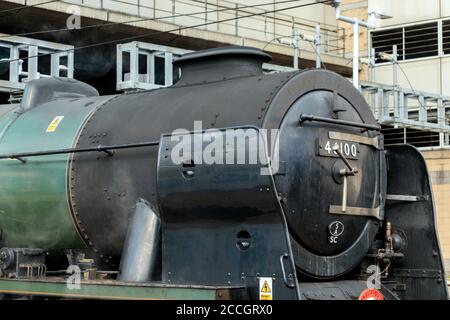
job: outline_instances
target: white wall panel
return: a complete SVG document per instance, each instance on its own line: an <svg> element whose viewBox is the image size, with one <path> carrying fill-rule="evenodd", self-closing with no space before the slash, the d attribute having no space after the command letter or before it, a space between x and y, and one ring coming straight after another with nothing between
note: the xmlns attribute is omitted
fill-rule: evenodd
<svg viewBox="0 0 450 320"><path fill-rule="evenodd" d="M409 62L400 64L402 68L411 82L414 90L423 91L431 93L440 93L440 59L430 59L421 61ZM393 70L392 65L386 65L384 66L378 66L376 69L375 81L382 84L393 85ZM398 75L399 84L401 87L410 88L410 86L405 76L399 68ZM450 61L449 63L449 69L450 67Z"/></svg>
<svg viewBox="0 0 450 320"><path fill-rule="evenodd" d="M448 57L442 59L442 87L443 95L445 95L450 96L450 57Z"/></svg>
<svg viewBox="0 0 450 320"><path fill-rule="evenodd" d="M441 11L442 17L450 17L450 1L448 0L441 0Z"/></svg>
<svg viewBox="0 0 450 320"><path fill-rule="evenodd" d="M440 0L369 0L369 11L380 10L385 11L385 13L393 17L392 19L382 20L380 22L380 27L409 23L420 21L435 19L440 17ZM445 0L442 2L450 2L449 0Z"/></svg>
<svg viewBox="0 0 450 320"><path fill-rule="evenodd" d="M133 4L129 4L124 2L120 2L111 0L103 0L103 5L104 9L105 9L118 12L124 12L128 13L132 15L137 15L138 13L138 8L137 6Z"/></svg>

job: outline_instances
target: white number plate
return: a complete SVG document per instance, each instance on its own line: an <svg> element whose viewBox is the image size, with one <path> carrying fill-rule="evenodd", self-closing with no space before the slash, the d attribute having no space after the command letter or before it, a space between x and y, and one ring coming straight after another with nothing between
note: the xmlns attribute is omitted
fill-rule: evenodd
<svg viewBox="0 0 450 320"><path fill-rule="evenodd" d="M346 158L351 159L358 160L359 149L360 145L358 143L354 143L345 141L332 140L328 139L329 140L322 140L319 144L319 155L327 157L339 157L337 153L332 150L334 145L338 143L339 149Z"/></svg>

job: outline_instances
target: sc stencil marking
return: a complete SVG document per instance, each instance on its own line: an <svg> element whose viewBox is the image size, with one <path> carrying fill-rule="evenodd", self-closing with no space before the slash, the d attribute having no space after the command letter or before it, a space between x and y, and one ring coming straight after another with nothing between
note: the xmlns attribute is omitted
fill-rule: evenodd
<svg viewBox="0 0 450 320"><path fill-rule="evenodd" d="M343 234L345 228L344 227L343 223L339 221L335 221L331 223L328 228L330 235L329 242L332 244L337 244L338 238L340 236Z"/></svg>

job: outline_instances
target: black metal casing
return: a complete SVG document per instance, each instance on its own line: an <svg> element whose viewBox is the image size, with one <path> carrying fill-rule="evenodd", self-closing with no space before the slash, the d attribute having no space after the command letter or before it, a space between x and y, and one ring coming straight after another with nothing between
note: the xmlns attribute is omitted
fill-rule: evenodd
<svg viewBox="0 0 450 320"><path fill-rule="evenodd" d="M68 179L70 187L72 212L80 233L94 253L110 268L117 269L134 203L141 197L156 207L161 218L161 278L164 283L185 284L241 285L247 288L249 297L258 298L258 277L273 277L275 290L274 298L305 298L298 283L297 271L302 281L343 277L358 278L360 271L358 267L374 244L383 226L386 195L386 163L382 136L376 131L377 124L365 100L349 81L334 73L324 70L315 70L263 75L262 64L271 58L257 49L232 47L187 55L176 62L183 72L177 85L156 90L118 95L97 108L77 137L76 148L88 148L100 145L116 145L160 140L159 146L115 150L114 155L91 152L72 154ZM169 157L174 145L171 139L174 130L183 129L193 135L195 121L202 121L202 130L210 129L245 128L258 134L264 129L279 129L280 170L274 177L259 174L265 164L207 165L191 162L186 165L172 163ZM327 156L320 150L327 141L338 142L343 140L332 139L332 133L359 137L363 142L358 145L357 155L348 161L358 169L358 174L349 178L348 206L370 212L376 209L376 216L333 213L331 207L341 205L343 185L339 172L345 168L344 162L334 154ZM329 242L332 223L340 223L346 227L336 242ZM326 123L300 121L303 114L337 120ZM186 169L194 173L186 177Z"/></svg>

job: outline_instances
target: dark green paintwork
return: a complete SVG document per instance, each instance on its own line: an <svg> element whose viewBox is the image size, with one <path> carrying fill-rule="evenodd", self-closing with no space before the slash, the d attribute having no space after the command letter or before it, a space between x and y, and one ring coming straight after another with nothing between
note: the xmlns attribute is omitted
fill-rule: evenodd
<svg viewBox="0 0 450 320"><path fill-rule="evenodd" d="M202 287L198 286L178 286L170 285L122 283L111 281L82 282L79 289L69 289L64 280L28 280L6 279L0 281L0 293L7 294L42 296L48 296L64 298L106 299L145 299L198 300L231 299L238 296L242 293L242 288Z"/></svg>
<svg viewBox="0 0 450 320"><path fill-rule="evenodd" d="M83 248L84 244L77 232L69 208L67 188L67 170L69 155L65 154L28 158L26 164L13 159L0 160L0 227L2 231L2 246L17 247L32 247L45 249L51 251L66 248ZM86 118L92 110L95 104L87 107L79 100L69 99L54 101L40 105L20 115L13 111L4 114L0 119L0 154L49 150L73 147L75 137ZM48 126L56 116L65 116L54 132L46 132ZM86 102L94 100L91 98L85 98Z"/></svg>

